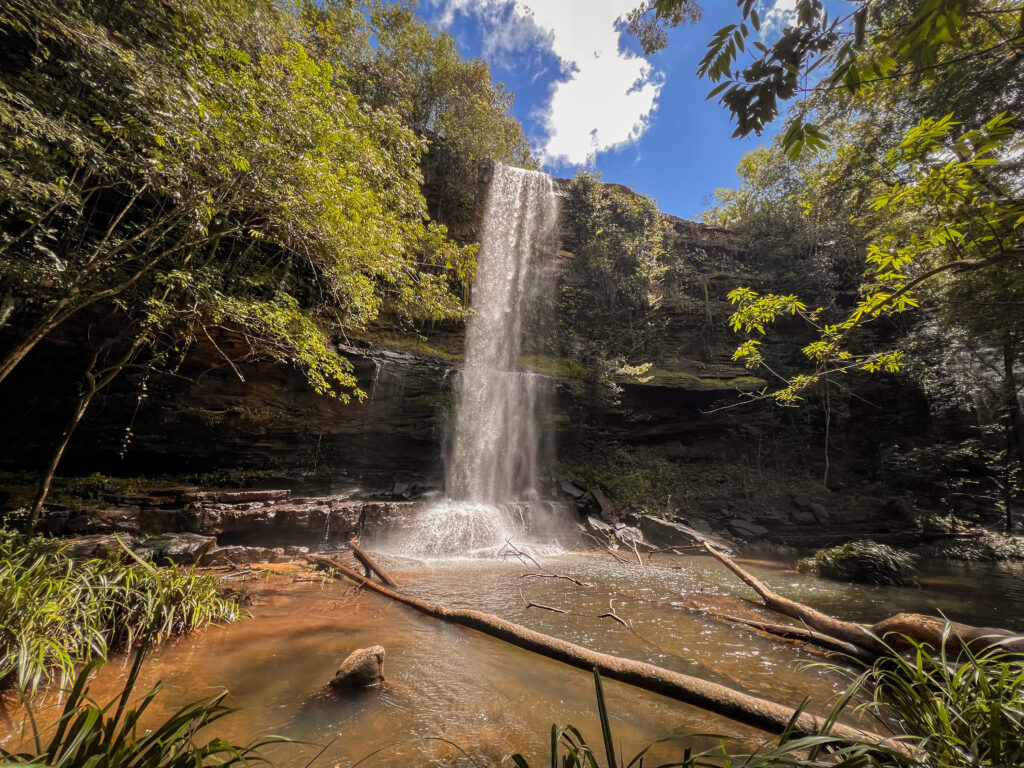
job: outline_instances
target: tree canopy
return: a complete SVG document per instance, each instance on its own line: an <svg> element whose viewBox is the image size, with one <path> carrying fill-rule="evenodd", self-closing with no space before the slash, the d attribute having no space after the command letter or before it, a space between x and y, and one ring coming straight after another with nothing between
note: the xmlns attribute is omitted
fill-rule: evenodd
<svg viewBox="0 0 1024 768"><path fill-rule="evenodd" d="M463 225L470 219L478 164L486 160L529 162L529 147L510 111L511 95L492 81L485 63L461 59L452 40L416 18L411 5L341 0L277 3L270 0L146 0L128 5L112 0L11 0L0 15L0 382L37 346L71 319L96 326L94 355L83 373L88 383L71 428L97 389L130 364L175 368L194 343L211 343L233 367L236 361L214 341L224 331L244 338L243 355L275 359L300 369L316 392L346 400L363 395L349 365L330 338L382 318L405 324L463 316L464 287L473 278L475 250L468 227L457 241L441 221ZM437 210L427 211L424 168L442 190Z"/></svg>

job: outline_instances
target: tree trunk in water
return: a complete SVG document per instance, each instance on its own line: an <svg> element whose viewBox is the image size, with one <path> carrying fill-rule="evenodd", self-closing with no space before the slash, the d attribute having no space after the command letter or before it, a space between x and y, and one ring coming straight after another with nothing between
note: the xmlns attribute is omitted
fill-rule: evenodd
<svg viewBox="0 0 1024 768"><path fill-rule="evenodd" d="M871 663L876 657L858 646L852 644L815 631L803 628L765 622L722 614L714 617L726 622L750 628L775 637L816 646L830 652L842 654L859 660L864 663Z"/></svg>
<svg viewBox="0 0 1024 768"><path fill-rule="evenodd" d="M353 554L358 561L363 565L368 577L374 574L386 585L395 589L399 589L399 585L377 564L375 560L358 546L355 538L351 538L348 542Z"/></svg>
<svg viewBox="0 0 1024 768"><path fill-rule="evenodd" d="M1024 637L1001 629L976 627L921 614L900 613L871 625L866 625L836 619L803 604L778 595L755 577L709 545L704 545L707 551L758 593L766 607L803 623L808 627L836 639L859 647L876 656L882 656L908 647L907 638L937 648L944 646L950 654L957 655L966 647L976 651L998 644L1002 650L1024 655Z"/></svg>
<svg viewBox="0 0 1024 768"><path fill-rule="evenodd" d="M642 688L772 733L783 733L796 715L795 709L731 689L724 686L644 663L605 654L552 637L480 611L451 609L399 593L369 581L356 571L335 560L317 555L307 555L307 560L320 567L335 569L363 587L429 615L476 630L524 649L587 671L598 670L602 676ZM828 732L840 742L882 742L886 737L836 723ZM805 712L795 719L795 733L802 735L821 734L826 725L824 719ZM900 746L890 742L890 748Z"/></svg>

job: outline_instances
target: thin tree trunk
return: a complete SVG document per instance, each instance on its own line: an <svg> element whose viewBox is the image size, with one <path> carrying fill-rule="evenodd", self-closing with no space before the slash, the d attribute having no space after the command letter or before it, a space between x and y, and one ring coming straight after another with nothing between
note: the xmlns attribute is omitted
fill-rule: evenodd
<svg viewBox="0 0 1024 768"><path fill-rule="evenodd" d="M1013 518L1012 507L1016 490L1015 486L1014 467L1020 470L1024 457L1024 428L1022 424L1021 412L1014 369L1016 358L1016 339L1014 334L1009 333L1004 337L1003 350L1003 381L1005 390L1004 407L1005 458L1003 490L1003 496L1006 532L1011 532L1013 528Z"/></svg>
<svg viewBox="0 0 1024 768"><path fill-rule="evenodd" d="M824 381L825 393L825 423L824 446L824 471L822 483L823 487L827 490L830 470L830 442L831 420L832 413L831 408L829 383L826 377Z"/></svg>
<svg viewBox="0 0 1024 768"><path fill-rule="evenodd" d="M88 386L79 398L70 421L67 426L40 481L29 519L29 526L33 531L37 526L54 477L65 450L78 425L97 391L95 379L91 372L87 373Z"/></svg>
<svg viewBox="0 0 1024 768"><path fill-rule="evenodd" d="M348 542L353 554L358 561L363 565L368 577L374 574L386 585L395 589L399 589L399 585L377 564L373 558L358 546L355 538L353 537Z"/></svg>
<svg viewBox="0 0 1024 768"><path fill-rule="evenodd" d="M115 343L116 339L109 341L100 349L95 352L85 371L86 389L80 397L69 423L40 481L39 487L30 513L29 522L30 529L35 529L38 524L56 472L68 444L86 411L96 394L110 384L125 368L144 343L143 337L137 337L122 356L112 365L97 374L94 369L101 353Z"/></svg>
<svg viewBox="0 0 1024 768"><path fill-rule="evenodd" d="M62 322L67 318L64 314L68 303L68 299L62 299L50 312L38 321L25 338L6 354L0 364L0 383L4 380L34 347Z"/></svg>
<svg viewBox="0 0 1024 768"><path fill-rule="evenodd" d="M555 638L480 611L451 609L399 593L372 582L356 571L333 559L317 555L307 555L308 560L318 566L337 570L361 586L431 616L476 630L524 649L587 671L597 669L602 676L642 688L715 713L753 727L778 734L793 724L795 733L801 735L817 735L827 728L824 719L806 712L800 713L781 704L730 689L722 685L661 668L653 665L605 654ZM886 737L838 724L826 730L840 742L884 742ZM889 748L899 748L898 744L890 741Z"/></svg>

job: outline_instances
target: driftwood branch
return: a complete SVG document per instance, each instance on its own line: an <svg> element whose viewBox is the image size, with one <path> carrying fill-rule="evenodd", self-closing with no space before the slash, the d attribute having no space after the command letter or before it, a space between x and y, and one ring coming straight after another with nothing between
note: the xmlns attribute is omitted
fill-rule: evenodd
<svg viewBox="0 0 1024 768"><path fill-rule="evenodd" d="M513 557L523 562L527 559L540 570L545 571L546 569L534 558L528 553L520 549L513 544L511 537L505 541L505 545L499 553L497 554L502 557Z"/></svg>
<svg viewBox="0 0 1024 768"><path fill-rule="evenodd" d="M630 564L629 561L623 558L611 549L610 544L607 540L603 540L589 531L582 529L581 532L593 540L604 551L611 555L617 561L624 564Z"/></svg>
<svg viewBox="0 0 1024 768"><path fill-rule="evenodd" d="M521 648L587 671L596 669L605 677L642 688L718 714L744 724L777 734L787 730L802 735L820 734L824 729L840 742L869 741L884 742L885 737L840 724L828 725L825 719L806 712L798 713L791 708L714 683L648 664L601 653L530 629L480 611L448 608L395 592L378 584L366 582L363 587L429 615L473 629ZM361 575L338 561L318 555L307 555L307 560L320 567L333 569L358 582L364 581ZM889 740L890 747L900 748Z"/></svg>
<svg viewBox="0 0 1024 768"><path fill-rule="evenodd" d="M566 575L554 573L527 573L516 577L520 580L536 578L549 578L566 580L582 588L592 588L594 585Z"/></svg>
<svg viewBox="0 0 1024 768"><path fill-rule="evenodd" d="M732 616L724 614L718 614L715 618L730 623L747 627L771 636L816 646L830 652L839 653L869 663L876 659L874 655L855 645L841 641L810 629L766 622Z"/></svg>
<svg viewBox="0 0 1024 768"><path fill-rule="evenodd" d="M358 546L354 537L348 542L354 556L363 566L367 577L376 574L379 579L385 584L395 589L399 589L398 584L364 551Z"/></svg>
<svg viewBox="0 0 1024 768"><path fill-rule="evenodd" d="M811 629L835 639L855 646L875 656L880 656L906 648L909 644L908 639L937 648L943 647L952 654L958 654L966 647L976 651L998 644L1003 650L1024 654L1024 636L1014 635L1006 630L970 626L922 614L900 613L871 625L840 620L776 593L729 558L709 545L704 548L758 594L766 607L801 622Z"/></svg>
<svg viewBox="0 0 1024 768"><path fill-rule="evenodd" d="M532 608L537 608L561 614L569 614L572 613L568 610L554 607L543 604L536 603L527 599L520 588L519 593L525 604L527 609Z"/></svg>

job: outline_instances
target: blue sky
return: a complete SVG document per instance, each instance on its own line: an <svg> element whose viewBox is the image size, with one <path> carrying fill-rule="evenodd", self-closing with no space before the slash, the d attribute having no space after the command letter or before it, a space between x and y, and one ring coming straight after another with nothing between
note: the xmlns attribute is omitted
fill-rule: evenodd
<svg viewBox="0 0 1024 768"><path fill-rule="evenodd" d="M487 59L494 76L516 94L514 111L550 174L568 176L583 168L600 172L606 181L625 184L654 197L662 211L692 219L709 204L714 188L736 184L735 166L744 153L770 139L770 135L734 140L728 114L717 102L704 100L711 85L694 74L709 39L720 26L736 21L739 12L733 0L704 0L702 22L671 30L668 48L646 60L638 56L635 43L616 31L616 21L641 0L420 0L420 15L453 34L463 55ZM762 0L763 35L781 28L795 0Z"/></svg>

